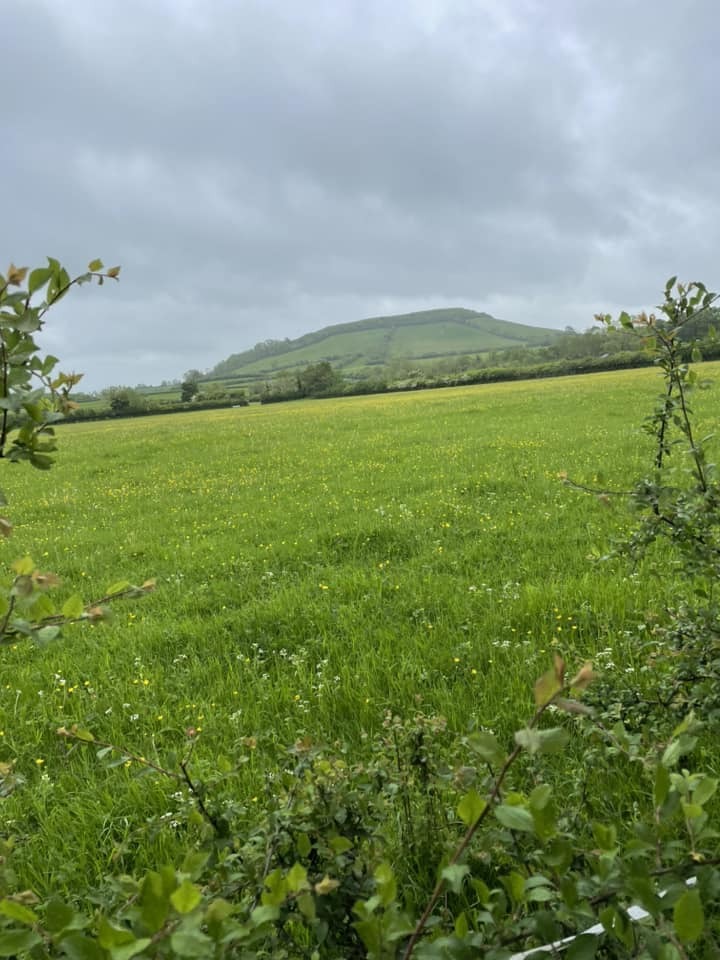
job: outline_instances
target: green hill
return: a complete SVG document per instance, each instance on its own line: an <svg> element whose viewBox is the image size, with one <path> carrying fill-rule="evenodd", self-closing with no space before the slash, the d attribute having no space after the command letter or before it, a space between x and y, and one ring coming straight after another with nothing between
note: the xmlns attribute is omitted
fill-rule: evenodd
<svg viewBox="0 0 720 960"><path fill-rule="evenodd" d="M382 368L405 362L422 366L426 361L469 355L482 355L515 347L531 347L548 345L561 335L561 331L501 321L488 314L461 308L446 308L392 316L378 317L329 326L293 340L267 340L242 353L234 354L218 364L203 379L228 379L249 383L296 371L314 363L328 361L345 376L351 378L371 376Z"/></svg>

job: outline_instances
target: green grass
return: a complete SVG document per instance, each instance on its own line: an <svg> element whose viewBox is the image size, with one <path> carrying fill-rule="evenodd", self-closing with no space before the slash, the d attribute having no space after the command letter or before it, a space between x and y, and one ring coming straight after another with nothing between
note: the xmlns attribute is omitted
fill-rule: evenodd
<svg viewBox="0 0 720 960"><path fill-rule="evenodd" d="M378 730L386 710L409 716L417 707L444 715L457 732L476 721L508 734L531 710L532 683L558 647L574 662L591 657L633 671L643 665L629 635L634 622L667 602L667 586L589 561L632 522L619 501L608 507L564 487L557 476L563 470L590 484L599 475L622 490L647 467L651 441L638 428L660 385L657 371L643 370L578 378L206 412L62 427L57 465L47 474L9 465L2 479L17 532L3 547L7 561L30 552L39 567L62 574L67 595L80 588L89 600L115 580L157 577L158 592L137 604L118 606L114 624L70 629L60 641L41 649L24 642L3 651L3 687L0 698L0 759L25 780L3 802L2 835L17 837L14 865L20 886L42 892L96 883L111 869L133 869L174 857L182 841L174 827L177 784L155 774L138 778L136 765L107 770L84 747L70 750L54 731L75 722L160 763L186 746L188 727L200 731L193 761L200 770L221 755L241 756L235 791L251 813L276 747L306 735L363 753L365 734ZM698 410L711 419L714 391L697 395ZM163 829L148 826L160 814L168 814Z"/></svg>

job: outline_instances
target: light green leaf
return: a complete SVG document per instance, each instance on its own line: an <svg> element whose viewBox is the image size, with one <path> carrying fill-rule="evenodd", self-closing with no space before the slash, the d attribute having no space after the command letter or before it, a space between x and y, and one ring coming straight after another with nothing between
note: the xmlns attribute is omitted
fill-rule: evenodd
<svg viewBox="0 0 720 960"><path fill-rule="evenodd" d="M105 917L101 917L98 926L98 942L103 948L108 949L134 942L136 938L130 929L126 927L114 925Z"/></svg>
<svg viewBox="0 0 720 960"><path fill-rule="evenodd" d="M505 804L501 804L494 809L495 815L502 825L510 829L533 833L535 832L535 826L532 816L528 810L523 807Z"/></svg>
<svg viewBox="0 0 720 960"><path fill-rule="evenodd" d="M61 631L61 627L54 625L48 625L37 631L36 638L37 642L41 644L49 643L58 637Z"/></svg>
<svg viewBox="0 0 720 960"><path fill-rule="evenodd" d="M28 291L31 295L44 286L50 278L53 272L48 268L37 268L30 272L28 283Z"/></svg>
<svg viewBox="0 0 720 960"><path fill-rule="evenodd" d="M62 610L62 615L69 620L73 620L82 616L85 608L83 600L81 596L77 594L73 594L63 605Z"/></svg>
<svg viewBox="0 0 720 960"><path fill-rule="evenodd" d="M31 926L37 922L38 918L36 914L28 907L16 901L8 899L3 899L0 903L0 913L12 920Z"/></svg>
<svg viewBox="0 0 720 960"><path fill-rule="evenodd" d="M475 824L484 811L487 805L486 801L472 788L461 799L457 808L457 814L465 825L469 827Z"/></svg>
<svg viewBox="0 0 720 960"><path fill-rule="evenodd" d="M452 891L459 894L461 892L464 879L469 873L469 867L465 864L453 864L446 867L442 870L441 875Z"/></svg>
<svg viewBox="0 0 720 960"><path fill-rule="evenodd" d="M693 803L702 806L713 796L717 789L718 784L718 780L710 777L704 777L693 792L692 797Z"/></svg>
<svg viewBox="0 0 720 960"><path fill-rule="evenodd" d="M286 878L287 888L290 893L297 893L303 890L308 889L309 885L307 878L307 872L306 868L296 862L288 872Z"/></svg>
<svg viewBox="0 0 720 960"><path fill-rule="evenodd" d="M192 929L181 929L174 932L170 938L170 944L172 949L178 956L196 959L213 957L214 953L214 944L210 937L204 934L200 930Z"/></svg>
<svg viewBox="0 0 720 960"><path fill-rule="evenodd" d="M192 912L199 904L202 898L199 888L189 880L185 879L175 891L170 896L170 900L174 908L178 913L185 914Z"/></svg>
<svg viewBox="0 0 720 960"><path fill-rule="evenodd" d="M562 728L557 727L543 730L528 728L515 732L515 742L532 754L538 753L545 754L561 752L568 742L569 734Z"/></svg>
<svg viewBox="0 0 720 960"><path fill-rule="evenodd" d="M501 763L504 759L505 755L504 751L493 734L485 731L476 731L469 735L465 741L470 748L486 762L492 765Z"/></svg>
<svg viewBox="0 0 720 960"><path fill-rule="evenodd" d="M110 948L110 953L112 960L129 960L145 950L152 942L152 938L147 937L143 938L135 939L133 941L122 945Z"/></svg>
<svg viewBox="0 0 720 960"><path fill-rule="evenodd" d="M126 591L132 584L126 580L122 580L114 583L107 587L105 592L108 597Z"/></svg>

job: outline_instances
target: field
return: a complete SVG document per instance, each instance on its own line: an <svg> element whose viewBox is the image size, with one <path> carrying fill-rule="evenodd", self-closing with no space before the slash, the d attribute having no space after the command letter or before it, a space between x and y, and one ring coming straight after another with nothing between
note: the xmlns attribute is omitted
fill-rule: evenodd
<svg viewBox="0 0 720 960"><path fill-rule="evenodd" d="M107 770L90 750L69 747L54 731L74 722L161 765L193 739L198 769L224 756L244 757L237 770L236 797L251 813L278 747L302 737L347 744L348 755L360 754L387 711L409 717L417 708L446 716L450 727L462 732L473 723L511 732L532 708L532 683L558 648L574 663L590 657L601 670L640 671L644 662L631 637L639 617L667 601L657 582L627 571L619 562L599 566L592 559L632 522L620 499L608 505L563 486L559 472L624 489L646 469L651 443L639 428L661 383L652 369L555 380L227 410L62 427L57 464L48 474L8 465L1 478L16 530L3 548L7 561L29 552L39 567L62 574L66 595L79 588L89 601L115 580L157 578L157 591L147 599L118 606L113 624L70 628L62 639L41 649L22 642L3 652L3 688L0 700L0 763L14 763L15 781L4 790L2 835L16 837L14 864L19 886L42 893L95 885L111 869L134 869L176 857L182 821L177 783L128 763ZM717 394L713 389L696 400L709 421Z"/></svg>

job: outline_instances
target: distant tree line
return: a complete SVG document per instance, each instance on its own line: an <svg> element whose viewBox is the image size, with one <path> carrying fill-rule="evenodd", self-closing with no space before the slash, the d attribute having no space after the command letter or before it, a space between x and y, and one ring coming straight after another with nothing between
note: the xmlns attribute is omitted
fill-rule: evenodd
<svg viewBox="0 0 720 960"><path fill-rule="evenodd" d="M594 327L582 333L568 329L548 346L519 346L473 355L443 356L424 360L399 359L389 366L368 363L360 374L344 375L327 359L299 369L280 372L271 380L237 386L196 370L188 370L181 380L162 385L167 389L175 388L165 396L149 387L111 386L98 395L78 395L78 399L89 402L74 412L71 419L92 419L146 415L247 405L251 398L263 404L310 398L335 397L571 375L652 365L652 360L634 333ZM715 330L720 328L720 309L710 309L683 329L684 340L700 339L703 359L720 359L720 341L715 340ZM284 351L287 345L279 341L265 341L261 349L273 350L275 344Z"/></svg>

